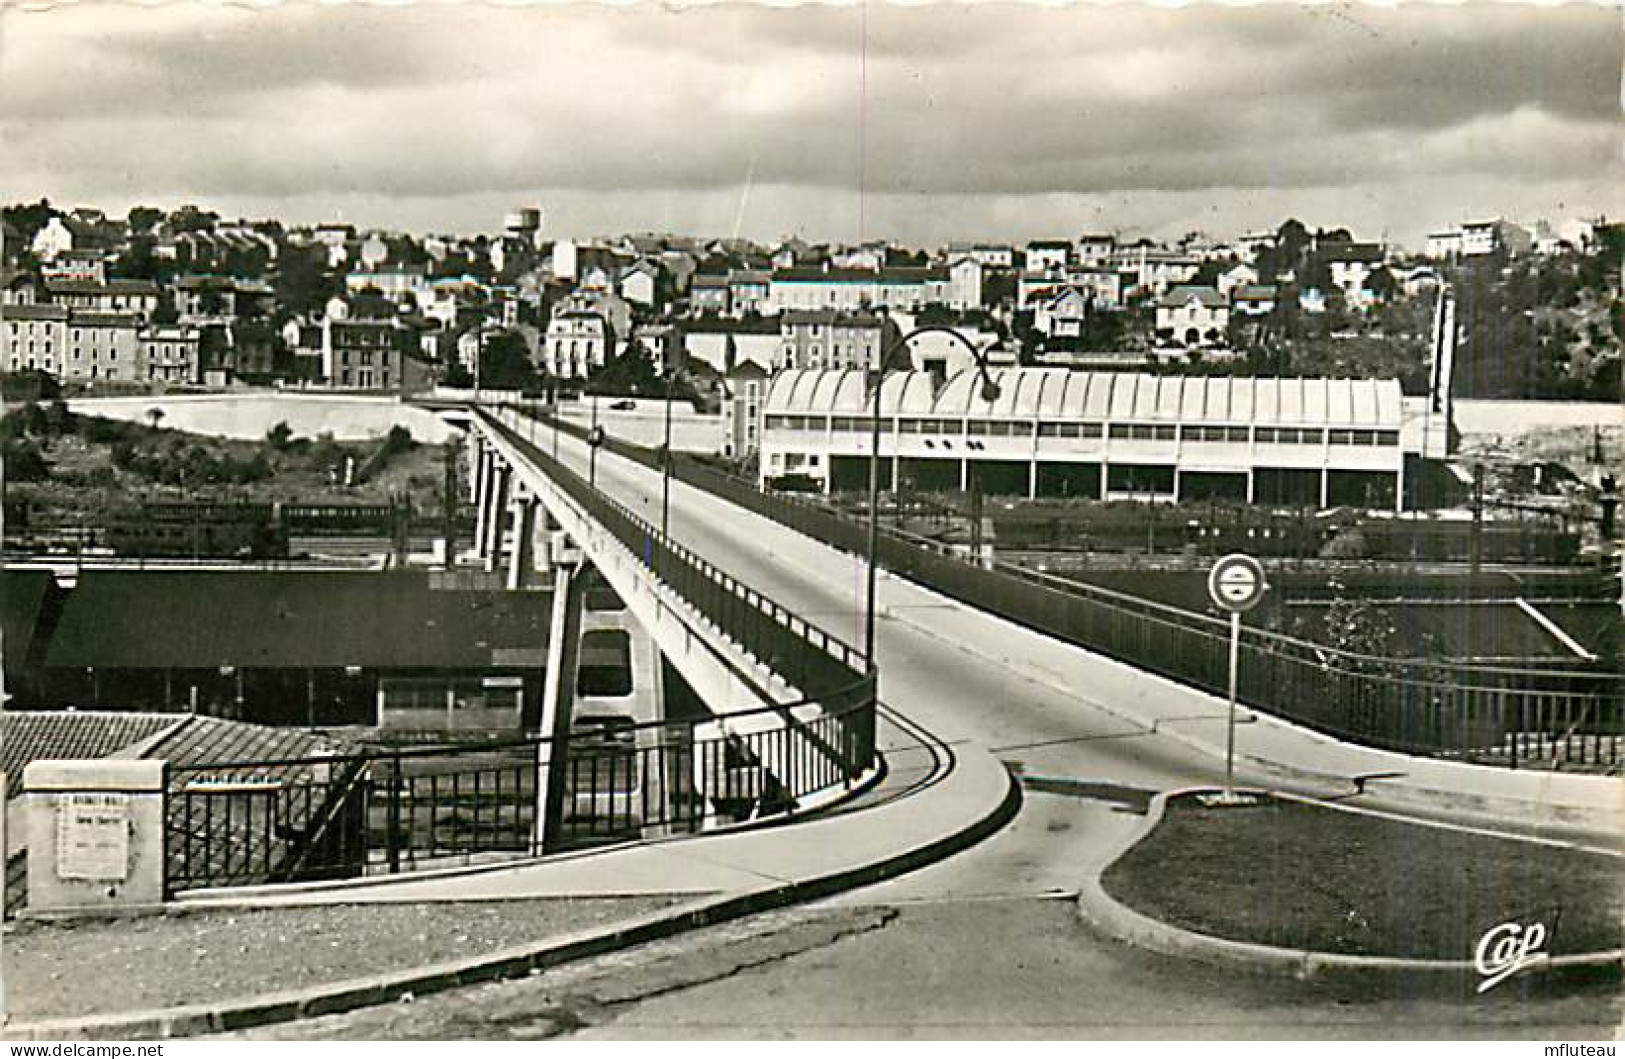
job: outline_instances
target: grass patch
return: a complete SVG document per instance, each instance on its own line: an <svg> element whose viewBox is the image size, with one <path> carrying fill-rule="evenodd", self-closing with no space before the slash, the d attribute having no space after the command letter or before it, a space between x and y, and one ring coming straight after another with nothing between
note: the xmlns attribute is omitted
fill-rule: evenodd
<svg viewBox="0 0 1625 1059"><path fill-rule="evenodd" d="M1104 873L1103 885L1112 897L1138 912L1188 930L1237 941L1348 955L1471 960L1481 934L1501 922L1541 920L1549 930L1547 949L1553 955L1620 949L1625 918L1625 858L1464 833L1274 798L1246 808L1205 808L1190 795L1170 799L1159 826Z"/></svg>

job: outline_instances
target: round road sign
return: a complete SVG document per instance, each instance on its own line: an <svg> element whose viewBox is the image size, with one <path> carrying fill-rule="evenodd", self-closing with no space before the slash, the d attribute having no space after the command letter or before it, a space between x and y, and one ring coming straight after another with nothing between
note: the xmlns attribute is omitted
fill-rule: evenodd
<svg viewBox="0 0 1625 1059"><path fill-rule="evenodd" d="M1240 613L1250 610L1259 603L1268 587L1262 565L1250 555L1235 553L1219 559L1210 570L1208 585L1211 598L1216 605L1228 611Z"/></svg>
<svg viewBox="0 0 1625 1059"><path fill-rule="evenodd" d="M593 427L589 432L586 440L589 446L596 448L603 445L606 439L603 427Z"/></svg>

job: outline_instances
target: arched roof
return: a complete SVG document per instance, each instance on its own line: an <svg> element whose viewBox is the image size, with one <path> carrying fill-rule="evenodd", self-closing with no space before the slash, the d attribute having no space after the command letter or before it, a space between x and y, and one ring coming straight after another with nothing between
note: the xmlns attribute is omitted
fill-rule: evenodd
<svg viewBox="0 0 1625 1059"><path fill-rule="evenodd" d="M974 369L955 372L937 392L929 372L893 372L883 380L882 414L957 417L1059 418L1145 422L1194 422L1357 427L1399 429L1403 397L1397 380L1163 376L1122 372L1081 372L1052 368L1000 368L989 373L1001 391L992 404L983 399L980 373ZM765 408L770 413L811 414L861 414L867 409L865 373L857 370L786 370L773 377Z"/></svg>

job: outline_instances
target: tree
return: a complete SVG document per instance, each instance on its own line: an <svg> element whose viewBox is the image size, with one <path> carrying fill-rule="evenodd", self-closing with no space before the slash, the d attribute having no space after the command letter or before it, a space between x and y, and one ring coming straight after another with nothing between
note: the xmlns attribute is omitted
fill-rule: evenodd
<svg viewBox="0 0 1625 1059"><path fill-rule="evenodd" d="M151 207L137 206L132 208L127 212L126 223L133 234L148 234L164 220L164 211Z"/></svg>
<svg viewBox="0 0 1625 1059"><path fill-rule="evenodd" d="M396 424L391 427L385 439L383 451L390 455L394 455L412 450L416 444L409 429L405 425Z"/></svg>
<svg viewBox="0 0 1625 1059"><path fill-rule="evenodd" d="M610 357L589 375L585 387L586 393L598 395L664 396L664 383L656 372L650 352L639 342L633 341L621 352Z"/></svg>
<svg viewBox="0 0 1625 1059"><path fill-rule="evenodd" d="M7 206L3 211L4 220L16 228L24 244L31 243L38 231L46 226L52 217L57 215L57 211L53 208L47 199L43 198L36 203Z"/></svg>
<svg viewBox="0 0 1625 1059"><path fill-rule="evenodd" d="M279 452L286 451L292 441L293 433L286 421L280 421L267 431L266 438L267 443L275 450Z"/></svg>
<svg viewBox="0 0 1625 1059"><path fill-rule="evenodd" d="M329 299L340 291L341 283L328 271L325 248L316 246L308 248L286 247L279 256L277 272L273 284L279 304L288 312L298 315L308 315L322 310Z"/></svg>
<svg viewBox="0 0 1625 1059"><path fill-rule="evenodd" d="M165 411L160 407L155 406L147 409L146 416L154 433L158 431L161 422L165 416Z"/></svg>
<svg viewBox="0 0 1625 1059"><path fill-rule="evenodd" d="M6 478L16 482L28 482L43 481L49 478L49 468L38 446L30 441L17 439L0 442L0 458L4 459Z"/></svg>
<svg viewBox="0 0 1625 1059"><path fill-rule="evenodd" d="M36 368L0 375L0 396L6 401L22 401L49 400L59 397L61 393L60 382L53 376Z"/></svg>
<svg viewBox="0 0 1625 1059"><path fill-rule="evenodd" d="M473 378L466 367L459 361L453 361L443 372L440 381L442 385L452 388L461 389L468 389L473 387Z"/></svg>
<svg viewBox="0 0 1625 1059"><path fill-rule="evenodd" d="M530 390L536 387L539 379L530 357L529 348L522 334L515 331L506 331L491 335L481 344L479 384L482 389Z"/></svg>
<svg viewBox="0 0 1625 1059"><path fill-rule="evenodd" d="M193 205L185 205L169 215L168 220L171 229L177 234L212 230L220 220L218 214L212 211L204 211Z"/></svg>

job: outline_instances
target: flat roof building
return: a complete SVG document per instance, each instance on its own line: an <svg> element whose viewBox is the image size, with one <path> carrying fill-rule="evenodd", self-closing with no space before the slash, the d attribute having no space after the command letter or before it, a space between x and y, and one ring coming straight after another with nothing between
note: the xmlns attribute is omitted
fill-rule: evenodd
<svg viewBox="0 0 1625 1059"><path fill-rule="evenodd" d="M881 396L880 482L889 491L897 481L910 491L966 491L974 484L989 495L1178 501L1210 498L1274 504L1398 507L1404 494L1405 455L1401 447L1402 393L1398 380L1199 377L1018 367L990 372L1000 391L995 402L985 401L976 370L957 372L938 390L929 372L895 372L884 379ZM763 485L811 483L829 493L867 488L871 427L862 371L791 371L775 375L764 402L760 473Z"/></svg>

